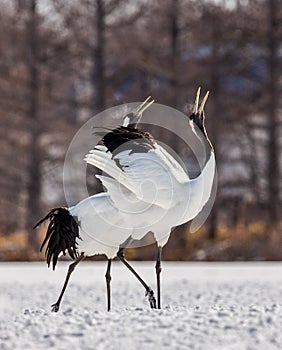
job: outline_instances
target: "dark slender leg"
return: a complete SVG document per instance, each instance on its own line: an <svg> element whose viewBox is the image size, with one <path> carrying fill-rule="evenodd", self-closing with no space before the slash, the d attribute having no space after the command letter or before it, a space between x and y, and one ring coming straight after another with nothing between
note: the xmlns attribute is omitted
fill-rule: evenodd
<svg viewBox="0 0 282 350"><path fill-rule="evenodd" d="M124 249L126 248L121 248L117 254L118 257L125 265L135 276L143 286L145 288L146 292L146 296L148 296L149 301L151 308L156 308L156 302L153 291L145 282L139 275L132 267L125 258L124 255Z"/></svg>
<svg viewBox="0 0 282 350"><path fill-rule="evenodd" d="M110 311L111 307L111 291L110 287L111 277L110 273L111 265L111 259L108 259L108 263L106 273L105 275L107 288L107 311Z"/></svg>
<svg viewBox="0 0 282 350"><path fill-rule="evenodd" d="M155 269L156 268L157 286L157 305L158 309L161 309L161 299L160 282L160 274L162 270L161 267L161 259L162 247L159 246L158 249L158 253L156 263Z"/></svg>
<svg viewBox="0 0 282 350"><path fill-rule="evenodd" d="M58 312L59 310L60 304L65 291L71 275L75 268L77 264L85 258L84 254L82 253L73 263L69 265L68 271L63 287L58 299L56 303L51 306L53 312Z"/></svg>

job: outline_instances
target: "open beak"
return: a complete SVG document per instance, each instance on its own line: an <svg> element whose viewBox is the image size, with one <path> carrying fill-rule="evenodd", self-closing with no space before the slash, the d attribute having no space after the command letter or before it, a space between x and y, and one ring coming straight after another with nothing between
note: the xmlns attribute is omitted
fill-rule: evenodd
<svg viewBox="0 0 282 350"><path fill-rule="evenodd" d="M156 100L153 100L149 102L148 102L151 98L151 96L150 96L139 106L138 107L135 112L136 116L141 116L143 112L151 106L155 101Z"/></svg>
<svg viewBox="0 0 282 350"><path fill-rule="evenodd" d="M199 113L200 115L203 112L204 108L205 105L209 95L209 91L208 90L204 97L201 103L200 107L199 108L199 103L201 88L200 86L197 90L195 101L193 107L192 113L195 114Z"/></svg>
<svg viewBox="0 0 282 350"><path fill-rule="evenodd" d="M130 124L137 126L142 116L142 113L147 109L153 104L155 100L149 101L151 98L151 96L150 96L136 108L136 110L129 113L123 118L123 126L126 126Z"/></svg>
<svg viewBox="0 0 282 350"><path fill-rule="evenodd" d="M155 101L156 100L148 101L152 98L151 97L150 95L143 103L139 105L135 111L131 114L130 123L131 124L135 124L136 127L140 121L141 117L142 117L142 113L152 105Z"/></svg>
<svg viewBox="0 0 282 350"><path fill-rule="evenodd" d="M138 113L139 110L145 105L148 100L150 100L151 96L150 96L148 97L147 98L147 99L139 105L135 112Z"/></svg>

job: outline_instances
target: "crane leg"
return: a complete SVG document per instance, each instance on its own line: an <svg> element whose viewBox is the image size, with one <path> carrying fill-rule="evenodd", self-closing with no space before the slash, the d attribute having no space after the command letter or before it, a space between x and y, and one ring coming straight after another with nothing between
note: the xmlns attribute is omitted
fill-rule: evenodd
<svg viewBox="0 0 282 350"><path fill-rule="evenodd" d="M111 264L112 260L110 259L108 259L108 263L106 272L105 276L106 280L107 292L107 311L110 311L111 307L111 291L110 287L111 279L110 268L111 270Z"/></svg>
<svg viewBox="0 0 282 350"><path fill-rule="evenodd" d="M85 258L84 254L82 253L73 263L69 265L68 271L63 287L58 299L56 303L50 306L52 307L52 312L58 312L59 310L61 301L67 286L71 275L75 268L77 264Z"/></svg>
<svg viewBox="0 0 282 350"><path fill-rule="evenodd" d="M158 309L161 309L161 296L160 279L160 274L162 270L161 267L161 259L162 247L158 246L158 252L155 269L156 269L157 285L157 305Z"/></svg>
<svg viewBox="0 0 282 350"><path fill-rule="evenodd" d="M125 248L123 247L122 249L121 247L117 254L118 257L123 263L134 275L139 281L142 284L146 291L146 294L144 295L148 296L149 304L150 302L150 307L155 309L156 307L156 301L155 299L153 290L150 288L140 276L127 261L124 256L124 252Z"/></svg>

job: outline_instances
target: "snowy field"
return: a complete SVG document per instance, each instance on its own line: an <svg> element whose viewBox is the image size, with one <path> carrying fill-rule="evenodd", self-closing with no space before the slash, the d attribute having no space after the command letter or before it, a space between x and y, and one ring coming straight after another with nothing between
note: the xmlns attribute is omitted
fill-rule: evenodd
<svg viewBox="0 0 282 350"><path fill-rule="evenodd" d="M50 305L55 302L63 282L68 264L61 261L55 273L42 262L39 263L0 263L0 350L28 349L102 349L153 349L250 350L261 350L282 349L282 264L262 263L230 263L226 264L212 263L164 263L162 275L163 310L151 310L145 298L143 288L124 266L117 262L112 268L112 312L106 312L106 296L104 276L107 262L81 263L74 273L58 314L51 313ZM132 263L154 289L155 287L154 263Z"/></svg>

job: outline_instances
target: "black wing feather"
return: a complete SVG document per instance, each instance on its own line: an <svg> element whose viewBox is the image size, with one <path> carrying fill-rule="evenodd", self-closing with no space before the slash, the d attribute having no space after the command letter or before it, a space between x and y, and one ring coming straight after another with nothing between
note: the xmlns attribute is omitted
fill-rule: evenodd
<svg viewBox="0 0 282 350"><path fill-rule="evenodd" d="M122 126L102 135L102 132L95 132L96 135L102 136L102 144L114 155L122 150L126 150L130 149L132 153L146 153L150 150L155 148L155 141L152 135L148 132L143 131L142 129L131 127L126 127Z"/></svg>
<svg viewBox="0 0 282 350"><path fill-rule="evenodd" d="M78 256L76 239L79 238L79 229L77 221L70 214L67 208L54 208L42 219L33 227L36 228L46 220L50 220L47 230L46 235L41 246L40 251L42 251L43 247L47 244L45 253L48 266L49 267L52 260L53 270L54 270L57 263L58 257L61 252L65 255L67 250L72 259L74 259Z"/></svg>

